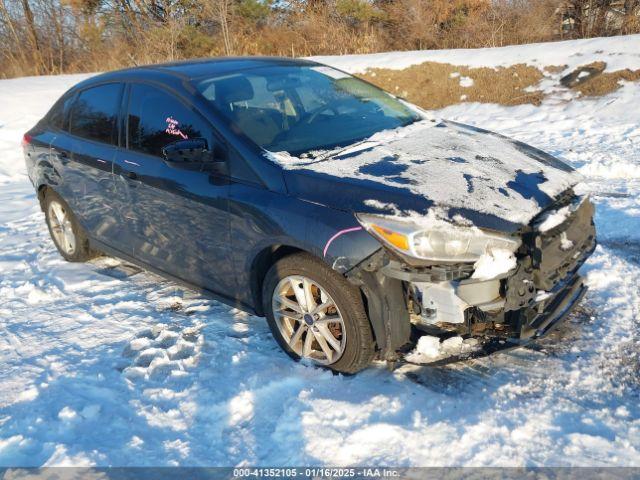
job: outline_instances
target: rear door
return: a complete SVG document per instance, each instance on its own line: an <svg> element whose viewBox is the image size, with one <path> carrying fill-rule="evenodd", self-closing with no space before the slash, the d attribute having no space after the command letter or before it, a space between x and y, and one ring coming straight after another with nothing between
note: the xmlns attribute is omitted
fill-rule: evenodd
<svg viewBox="0 0 640 480"><path fill-rule="evenodd" d="M117 247L119 242L118 231L121 227L120 218L113 205L114 190L112 168L118 142L118 131L117 122L124 84L118 83L107 83L82 90L77 94L69 112L68 133L54 140L56 153L61 161L67 165L64 175L64 180L68 190L73 191L72 209L91 237Z"/></svg>
<svg viewBox="0 0 640 480"><path fill-rule="evenodd" d="M188 102L159 86L133 82L129 87L126 148L117 155L115 162L115 179L120 197L127 199L130 207L127 214L128 237L132 238L133 253L135 257L159 269L185 280L205 287L222 295L231 295L235 292L236 278L230 253L228 202L228 181L206 172L177 169L164 161L162 148L180 139L204 138L211 148L222 144L209 122L190 106Z"/></svg>

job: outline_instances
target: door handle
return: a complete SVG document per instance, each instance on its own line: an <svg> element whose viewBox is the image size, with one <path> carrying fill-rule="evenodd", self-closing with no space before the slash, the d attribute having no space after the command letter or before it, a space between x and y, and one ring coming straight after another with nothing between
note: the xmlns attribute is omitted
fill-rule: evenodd
<svg viewBox="0 0 640 480"><path fill-rule="evenodd" d="M126 171L125 175L128 179L133 180L139 180L137 175L134 171L128 170L130 171ZM135 166L139 167L141 165L136 162L124 159L124 163Z"/></svg>

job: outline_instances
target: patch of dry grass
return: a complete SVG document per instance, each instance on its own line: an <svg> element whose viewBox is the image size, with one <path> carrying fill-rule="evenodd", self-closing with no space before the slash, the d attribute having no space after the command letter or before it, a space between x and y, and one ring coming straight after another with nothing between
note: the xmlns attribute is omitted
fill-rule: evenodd
<svg viewBox="0 0 640 480"><path fill-rule="evenodd" d="M579 91L583 96L602 96L613 92L621 87L620 81L640 81L640 69L635 71L628 69L618 71L606 73L602 73L587 81L576 86L575 90Z"/></svg>
<svg viewBox="0 0 640 480"><path fill-rule="evenodd" d="M541 80L561 73L567 69L566 65L544 67L544 72L533 66L519 64L507 67L489 68L475 68L435 62L427 62L400 70L386 69L369 69L360 77L386 90L426 109L437 109L464 102L496 103L501 105L540 104L545 97L545 93L537 88ZM572 90L579 92L583 96L601 96L612 92L621 87L620 81L640 81L640 71L627 69L608 73L598 73L571 86ZM607 65L603 62L596 62L574 69L575 75L582 69L603 70Z"/></svg>
<svg viewBox="0 0 640 480"><path fill-rule="evenodd" d="M550 74L558 74L564 71L568 66L566 65L549 65L544 67L544 71Z"/></svg>
<svg viewBox="0 0 640 480"><path fill-rule="evenodd" d="M402 97L426 109L437 109L463 102L472 102L495 103L506 105L516 105L530 103L539 106L544 96L543 92L534 89L543 77L543 73L535 67L519 64L508 67L490 68L473 68L433 62L426 62L402 70L380 69L372 69L360 75L364 79L390 92ZM464 77L472 79L474 84L465 87Z"/></svg>

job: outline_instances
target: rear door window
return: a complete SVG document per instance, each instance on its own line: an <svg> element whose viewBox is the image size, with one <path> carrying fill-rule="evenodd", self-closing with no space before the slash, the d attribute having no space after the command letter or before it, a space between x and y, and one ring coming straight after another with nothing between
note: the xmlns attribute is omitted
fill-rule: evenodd
<svg viewBox="0 0 640 480"><path fill-rule="evenodd" d="M122 84L113 83L90 88L79 93L72 107L69 122L69 130L71 134L87 139L109 144L117 144L117 131L116 126L122 89Z"/></svg>
<svg viewBox="0 0 640 480"><path fill-rule="evenodd" d="M140 152L155 156L162 157L162 148L178 140L197 138L205 138L211 146L212 130L204 119L171 94L153 86L142 84L132 84L130 92L128 119L128 148Z"/></svg>

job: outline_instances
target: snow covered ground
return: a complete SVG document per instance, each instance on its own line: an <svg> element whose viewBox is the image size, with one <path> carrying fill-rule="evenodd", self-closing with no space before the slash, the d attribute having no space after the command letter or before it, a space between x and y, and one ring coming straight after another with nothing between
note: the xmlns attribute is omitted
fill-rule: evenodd
<svg viewBox="0 0 640 480"><path fill-rule="evenodd" d="M535 348L519 350L478 361L440 368L403 367L391 373L380 363L354 377L336 376L308 365L291 363L271 338L266 322L215 302L113 259L103 258L89 264L66 264L56 253L24 171L19 143L22 135L79 76L59 76L0 81L0 465L395 465L399 466L486 465L496 466L549 465L640 465L640 84L629 84L605 98L568 101L550 96L541 107L463 104L437 112L440 116L498 131L561 156L580 170L595 201L600 245L583 270L591 288L581 308L561 330ZM534 56L530 46L461 54L452 63L492 63L495 57L515 64L527 55L540 58L552 51L548 64L567 63L581 46L577 42L539 48ZM620 50L636 53L640 37L594 40L602 57ZM352 65L369 61L363 56Z"/></svg>
<svg viewBox="0 0 640 480"><path fill-rule="evenodd" d="M640 34L615 37L597 38L549 43L510 46L499 48L409 51L383 53L364 55L318 56L312 58L320 62L354 73L360 73L370 68L379 68L402 69L424 62L436 62L473 67L490 67L509 66L522 63L540 68L565 65L570 69L596 61L605 61L607 65L606 71L611 72L628 68L634 70L640 68Z"/></svg>

